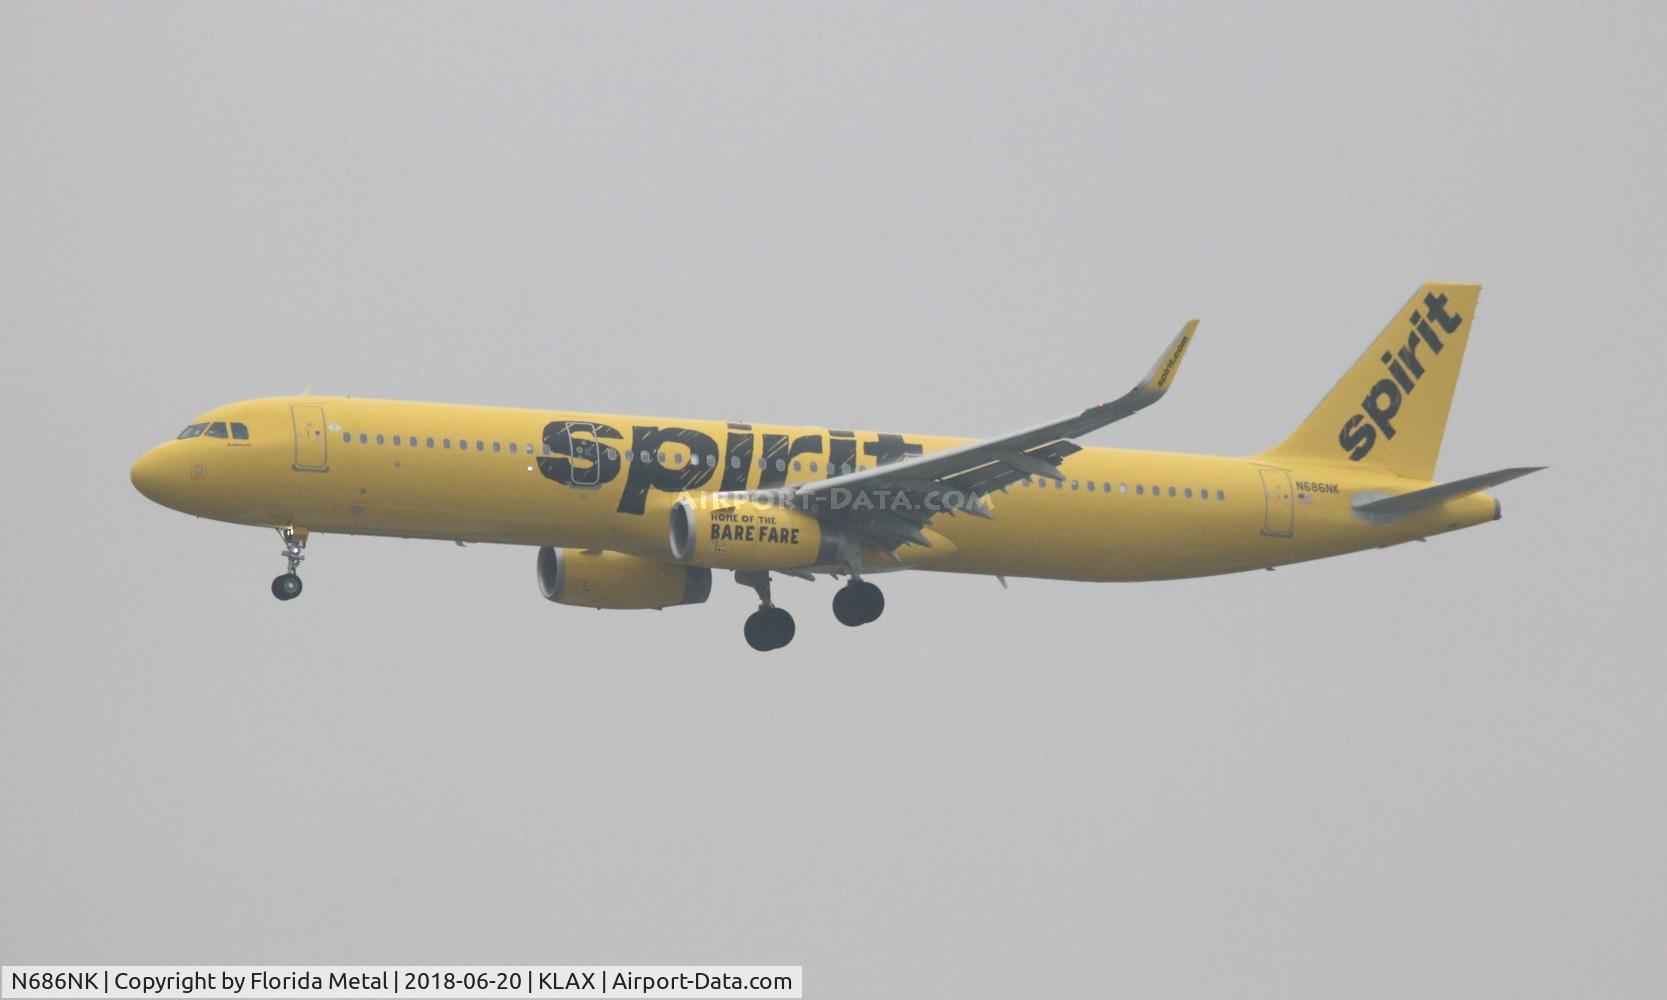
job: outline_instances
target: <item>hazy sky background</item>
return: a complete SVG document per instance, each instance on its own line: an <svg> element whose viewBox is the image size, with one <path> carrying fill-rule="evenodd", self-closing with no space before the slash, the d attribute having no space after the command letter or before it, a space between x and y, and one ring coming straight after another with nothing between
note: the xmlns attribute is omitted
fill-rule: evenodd
<svg viewBox="0 0 1667 1000"><path fill-rule="evenodd" d="M1200 7L162 5L0 5L0 334L4 340L4 667L0 669L0 960L12 963L802 963L809 996L1659 996L1667 973L1667 705L1661 411L1667 264L1667 17L1657 4ZM786 651L755 655L740 637L753 595L720 575L708 605L651 613L581 611L541 600L529 549L318 536L300 601L271 599L281 546L270 532L191 519L146 502L127 482L131 459L214 404L301 391L986 435L1057 416L1126 390L1188 316L1204 320L1175 392L1089 443L1241 454L1275 443L1312 407L1422 280L1480 281L1485 287L1439 470L1446 479L1524 463L1552 469L1501 489L1505 520L1416 545L1264 573L1166 584L1094 585L923 575L885 578L886 616L855 631L833 621L830 583L777 585L799 631Z"/></svg>

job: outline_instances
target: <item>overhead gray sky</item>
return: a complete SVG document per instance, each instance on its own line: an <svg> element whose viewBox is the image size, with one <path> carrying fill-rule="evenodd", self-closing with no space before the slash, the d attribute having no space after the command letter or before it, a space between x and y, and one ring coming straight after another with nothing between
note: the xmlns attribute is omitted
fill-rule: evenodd
<svg viewBox="0 0 1667 1000"><path fill-rule="evenodd" d="M4 342L4 666L0 668L0 960L11 963L802 963L809 996L1657 996L1667 972L1667 743L1660 410L1667 261L1667 19L1656 4L1208 8L1075 6L140 6L0 5L0 333ZM1438 471L1447 479L1523 463L1552 469L1502 489L1504 521L1418 545L1240 577L1146 585L1088 585L927 575L888 578L886 616L857 631L833 621L827 582L777 587L800 624L792 647L763 657L741 643L752 595L722 578L705 607L609 614L547 605L527 549L319 536L310 547L304 598L279 605L266 588L283 564L270 532L194 520L147 503L127 483L129 462L203 409L240 398L302 391L988 435L1081 408L1128 387L1187 316L1204 319L1184 375L1164 402L1089 443L1243 455L1275 442L1300 420L1419 283L1436 278L1486 286Z"/></svg>

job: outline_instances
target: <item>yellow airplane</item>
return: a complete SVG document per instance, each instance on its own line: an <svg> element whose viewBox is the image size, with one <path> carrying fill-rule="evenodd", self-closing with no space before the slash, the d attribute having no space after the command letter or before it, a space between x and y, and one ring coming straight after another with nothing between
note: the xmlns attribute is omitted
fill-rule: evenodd
<svg viewBox="0 0 1667 1000"><path fill-rule="evenodd" d="M311 396L248 400L213 409L134 462L130 478L139 492L159 504L201 517L278 529L289 568L271 584L280 601L300 595L299 567L310 533L330 532L537 546L537 581L552 602L589 608L654 609L706 601L714 569L729 570L761 598L743 631L753 649L778 649L792 640L794 619L771 601L770 574L847 577L832 601L836 619L853 627L879 618L885 601L869 575L910 569L1087 581L1175 579L1260 569L1412 541L1499 518L1500 504L1482 491L1535 470L1515 467L1434 486L1432 477L1479 292L1476 285L1433 283L1419 289L1345 376L1284 442L1258 455L1236 458L1084 447L1075 440L1147 407L1168 392L1198 323L1187 324L1132 391L1075 415L988 440L789 426Z"/></svg>

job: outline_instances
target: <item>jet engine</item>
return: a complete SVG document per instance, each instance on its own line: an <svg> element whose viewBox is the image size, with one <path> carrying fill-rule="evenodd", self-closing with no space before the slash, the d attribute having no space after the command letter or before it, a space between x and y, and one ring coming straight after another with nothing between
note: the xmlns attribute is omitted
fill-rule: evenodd
<svg viewBox="0 0 1667 1000"><path fill-rule="evenodd" d="M537 557L537 577L542 596L553 602L567 605L603 609L658 609L671 606L703 603L708 598L711 587L711 572L708 568L682 565L615 552L540 547Z"/></svg>
<svg viewBox="0 0 1667 1000"><path fill-rule="evenodd" d="M787 506L749 500L717 500L703 497L698 503L686 497L673 504L670 514L670 552L678 562L715 568L741 570L783 570L822 564L834 559L840 536L826 532L814 516Z"/></svg>

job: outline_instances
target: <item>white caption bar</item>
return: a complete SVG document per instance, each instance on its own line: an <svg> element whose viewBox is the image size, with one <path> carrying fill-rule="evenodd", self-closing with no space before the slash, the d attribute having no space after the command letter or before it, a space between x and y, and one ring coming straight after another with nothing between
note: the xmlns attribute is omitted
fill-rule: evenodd
<svg viewBox="0 0 1667 1000"><path fill-rule="evenodd" d="M110 997L115 998L276 998L493 997L573 998L580 997L661 998L731 997L802 998L802 966L5 966L0 968L0 998Z"/></svg>

